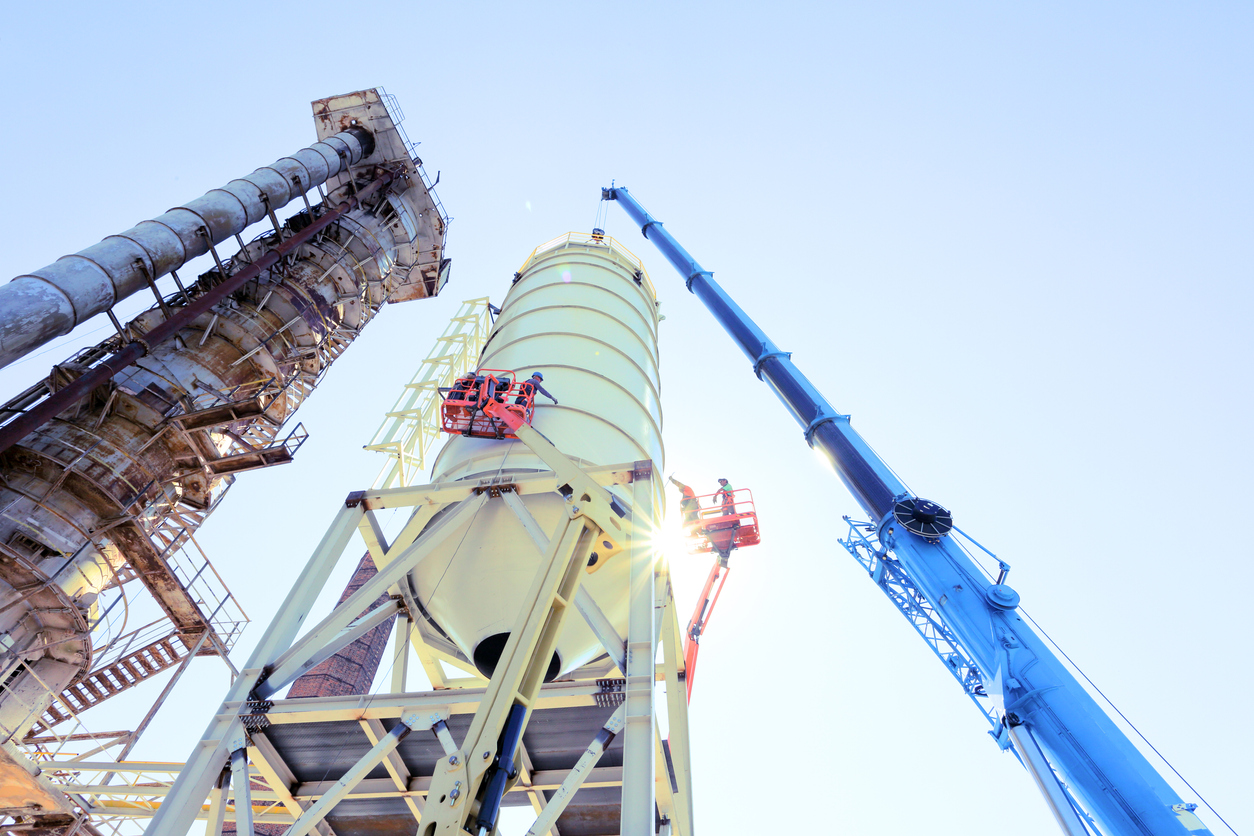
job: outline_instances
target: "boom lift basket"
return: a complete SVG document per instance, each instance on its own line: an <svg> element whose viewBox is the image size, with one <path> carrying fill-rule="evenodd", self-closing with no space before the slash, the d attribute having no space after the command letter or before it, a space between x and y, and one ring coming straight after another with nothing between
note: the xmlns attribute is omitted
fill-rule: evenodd
<svg viewBox="0 0 1254 836"><path fill-rule="evenodd" d="M491 401L504 405L507 410L519 416L525 424L531 425L534 411L534 390L510 370L483 369L459 377L448 390L441 390L443 401L441 408L441 428L444 432L470 437L494 439L516 439L517 437L504 422L500 421L484 412L484 407Z"/></svg>
<svg viewBox="0 0 1254 836"><path fill-rule="evenodd" d="M760 533L758 519L750 489L737 489L728 494L721 492L696 497L698 507L694 515L690 512L685 515L684 530L689 539L689 553L696 554L716 552L724 554L735 548L760 544Z"/></svg>

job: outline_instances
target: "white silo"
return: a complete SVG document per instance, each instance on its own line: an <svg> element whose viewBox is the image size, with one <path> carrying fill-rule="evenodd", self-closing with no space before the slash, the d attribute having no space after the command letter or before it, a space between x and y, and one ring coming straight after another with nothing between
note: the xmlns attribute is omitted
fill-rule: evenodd
<svg viewBox="0 0 1254 836"><path fill-rule="evenodd" d="M541 371L544 386L559 402L558 406L537 394L533 426L578 464L590 466L649 460L662 469L664 459L657 342L658 306L653 289L639 260L611 238L572 233L537 247L516 275L480 360L479 368L512 370L521 380ZM541 558L536 546L504 502L487 503L475 519L446 540L447 546L422 562L412 577L419 601L441 627L485 675L493 669ZM520 441L452 437L435 461L432 481L441 482L547 471L547 467ZM627 560L614 560L584 580L585 586L622 635L627 631ZM568 621L547 678L575 669L603 652L596 638L580 619ZM545 530L553 530L563 512L563 497L555 493L522 497L530 512ZM627 500L627 491L611 487Z"/></svg>

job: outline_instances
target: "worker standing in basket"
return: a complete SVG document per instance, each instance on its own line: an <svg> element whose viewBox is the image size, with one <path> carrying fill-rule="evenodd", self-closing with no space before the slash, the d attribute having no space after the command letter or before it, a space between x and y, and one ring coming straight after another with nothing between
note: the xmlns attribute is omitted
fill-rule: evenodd
<svg viewBox="0 0 1254 836"><path fill-rule="evenodd" d="M722 504L722 510L724 515L730 515L735 513L735 500L733 494L733 489L726 478L718 478L719 487L714 494L716 501L721 498Z"/></svg>
<svg viewBox="0 0 1254 836"><path fill-rule="evenodd" d="M698 518L699 504L693 489L677 480L673 476L668 479L677 486L681 491L680 509L683 515L683 519L685 526L696 523Z"/></svg>
<svg viewBox="0 0 1254 836"><path fill-rule="evenodd" d="M530 397L534 404L534 396L537 391L552 400L556 406L559 401L551 395L541 384L544 376L539 372L534 372L529 379L520 383L521 393L515 400L516 405L525 405Z"/></svg>

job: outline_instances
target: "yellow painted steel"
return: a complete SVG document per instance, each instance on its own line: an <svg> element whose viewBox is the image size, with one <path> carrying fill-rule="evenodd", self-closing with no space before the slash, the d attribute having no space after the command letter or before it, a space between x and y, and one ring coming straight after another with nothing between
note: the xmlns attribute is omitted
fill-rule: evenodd
<svg viewBox="0 0 1254 836"><path fill-rule="evenodd" d="M365 449L385 453L390 457L373 484L377 489L416 484L425 481L426 454L441 437L439 412L442 399L438 389L451 386L456 378L477 361L487 339L490 325L488 296L465 301L402 392Z"/></svg>
<svg viewBox="0 0 1254 836"><path fill-rule="evenodd" d="M538 247L527 259L506 296L477 368L513 370L520 379L541 371L544 386L560 403L556 405L537 393L533 427L582 468L650 459L659 471L664 467L657 340L658 304L639 260L612 239L571 233ZM504 503L490 503L462 530L449 539L450 546L423 562L411 576L418 601L468 659L490 637L499 645L512 627L541 557L519 521ZM431 481L441 483L490 478L508 482L510 476L550 471L550 465L519 441L453 437L435 459ZM626 560L618 560L585 579L586 589L621 634L626 635ZM559 670L569 672L602 653L599 642L584 622L572 621L556 645ZM525 507L545 531L554 531L565 515L561 494L524 495ZM613 488L626 504L629 490Z"/></svg>

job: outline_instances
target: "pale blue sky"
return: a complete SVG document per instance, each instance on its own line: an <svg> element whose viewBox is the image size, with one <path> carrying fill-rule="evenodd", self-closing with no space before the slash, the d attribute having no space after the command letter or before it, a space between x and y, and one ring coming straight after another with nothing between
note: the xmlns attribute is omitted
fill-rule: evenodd
<svg viewBox="0 0 1254 836"><path fill-rule="evenodd" d="M0 279L47 263L313 141L309 100L378 84L394 93L451 215L452 282L439 300L391 307L344 357L300 415L313 436L293 466L245 476L200 538L254 619L253 641L343 494L369 484L379 464L360 449L460 299L489 294L499 302L516 267L541 240L593 225L600 185L626 184L762 325L915 490L952 508L960 526L1007 559L1025 606L1239 831L1251 832L1248 605L1251 581L1250 327L1254 174L1254 9L1242 3L878 4L393 4L46 4L9 11L0 42L10 126L1 139L8 182ZM696 485L724 476L755 491L765 542L738 555L704 651L692 712L698 820L703 833L763 833L762 811L814 809L847 832L966 834L995 828L1033 836L1056 831L1027 776L985 736L983 722L923 644L837 545L839 515L860 513L842 486L816 464L795 426L663 260L612 206L607 229L643 257L661 294L667 470ZM138 754L155 759L184 759L226 679L209 663L161 717ZM31 383L65 348L0 372L5 394ZM676 566L685 610L707 566Z"/></svg>

